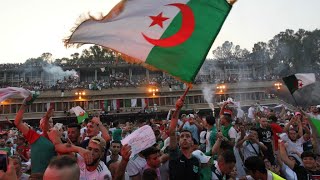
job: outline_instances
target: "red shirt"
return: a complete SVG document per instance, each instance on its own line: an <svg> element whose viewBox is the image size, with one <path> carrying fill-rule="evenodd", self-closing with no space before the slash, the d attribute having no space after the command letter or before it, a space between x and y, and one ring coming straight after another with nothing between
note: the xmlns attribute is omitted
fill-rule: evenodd
<svg viewBox="0 0 320 180"><path fill-rule="evenodd" d="M27 154L30 149L30 147L26 145L20 145L18 146L17 147L17 151L18 151L20 155L21 153L24 157L29 158L31 158L27 156L29 155Z"/></svg>
<svg viewBox="0 0 320 180"><path fill-rule="evenodd" d="M279 135L278 137L277 133L282 133L283 131L282 127L278 124L273 122L270 124L270 128L271 127L273 134L274 140L274 144L275 150L278 150L278 145Z"/></svg>

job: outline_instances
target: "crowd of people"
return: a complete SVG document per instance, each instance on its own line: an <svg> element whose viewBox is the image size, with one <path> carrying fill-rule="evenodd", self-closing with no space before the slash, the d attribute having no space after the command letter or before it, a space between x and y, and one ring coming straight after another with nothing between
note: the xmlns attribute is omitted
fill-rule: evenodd
<svg viewBox="0 0 320 180"><path fill-rule="evenodd" d="M249 108L247 117L243 118L236 115L237 110L232 108L229 101L223 103L218 114L211 113L205 114L181 114L184 96L177 100L175 109L170 111L171 116L168 120L140 119L135 122L116 121L106 124L97 117L90 117L81 124L73 123L69 124L53 123L54 109L50 108L40 121L38 127L32 127L23 121L24 111L32 101L31 96L24 100L13 122L14 127L7 129L2 129L0 137L0 152L6 152L10 160L5 172L2 165L0 172L0 179L42 179L101 180L105 179L162 180L180 180L185 179L196 180L251 179L272 180L285 179L294 180L315 179L320 177L319 147L317 133L309 118L320 119L320 106L313 106L305 110L299 109L289 110L282 107L280 111L271 109L261 110L261 106L253 106ZM152 129L155 137L156 143L136 154L132 154L131 145L120 143L123 139L139 128L148 124Z"/></svg>

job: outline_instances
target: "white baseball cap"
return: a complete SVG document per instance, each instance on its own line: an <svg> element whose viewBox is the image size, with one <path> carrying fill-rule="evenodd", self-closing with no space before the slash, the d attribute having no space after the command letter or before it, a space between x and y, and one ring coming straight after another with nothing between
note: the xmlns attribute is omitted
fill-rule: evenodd
<svg viewBox="0 0 320 180"><path fill-rule="evenodd" d="M210 156L206 156L202 151L198 150L195 151L194 152L193 150L192 155L198 159L200 159L198 160L202 163L208 163L208 161L209 161L211 157Z"/></svg>
<svg viewBox="0 0 320 180"><path fill-rule="evenodd" d="M186 117L189 118L194 118L196 117L192 114L190 114Z"/></svg>
<svg viewBox="0 0 320 180"><path fill-rule="evenodd" d="M200 134L200 143L202 144L206 142L206 136L205 138L206 134L206 131L202 131Z"/></svg>

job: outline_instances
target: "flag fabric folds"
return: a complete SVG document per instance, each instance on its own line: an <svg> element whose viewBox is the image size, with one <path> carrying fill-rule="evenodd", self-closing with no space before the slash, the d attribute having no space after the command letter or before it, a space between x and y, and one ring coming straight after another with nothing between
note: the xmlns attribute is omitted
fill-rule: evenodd
<svg viewBox="0 0 320 180"><path fill-rule="evenodd" d="M291 94L292 94L297 90L305 87L316 82L315 74L313 73L299 73L297 74L291 75L283 78L283 80Z"/></svg>
<svg viewBox="0 0 320 180"><path fill-rule="evenodd" d="M78 117L77 118L78 123L82 123L87 117L88 119L88 115L87 112L83 110L80 106L77 106L70 109L71 114L72 113L76 113L74 114Z"/></svg>
<svg viewBox="0 0 320 180"><path fill-rule="evenodd" d="M121 0L106 16L96 19L91 16L78 25L71 34L65 41L66 46L89 44L93 44L100 45L118 52L121 57L127 61L133 63L141 64L152 70L161 70L170 74L185 82L191 83L197 74L203 63L209 50L220 30L231 9L231 5L224 0L210 0L206 1L190 0L160 0L156 1L144 0Z"/></svg>
<svg viewBox="0 0 320 180"><path fill-rule="evenodd" d="M31 95L31 92L28 90L22 88L12 87L9 87L5 88L1 88L0 91L0 102L5 101L7 99L16 95L19 95L23 97L24 98L26 98Z"/></svg>
<svg viewBox="0 0 320 180"><path fill-rule="evenodd" d="M312 117L311 116L309 121L311 124L313 137L315 138L315 141L318 145L320 142L320 120ZM320 148L318 148L320 147L316 148L318 154L320 154Z"/></svg>

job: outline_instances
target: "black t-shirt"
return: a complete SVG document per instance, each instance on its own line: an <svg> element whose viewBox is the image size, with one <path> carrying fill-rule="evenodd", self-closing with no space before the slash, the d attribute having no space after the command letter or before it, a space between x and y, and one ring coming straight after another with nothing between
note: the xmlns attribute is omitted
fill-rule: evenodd
<svg viewBox="0 0 320 180"><path fill-rule="evenodd" d="M298 180L308 180L310 179L312 175L320 175L320 171L319 170L315 171L311 171L306 169L305 167L297 165L296 163L293 169L294 172L296 173Z"/></svg>
<svg viewBox="0 0 320 180"><path fill-rule="evenodd" d="M169 162L169 174L170 180L199 180L200 178L199 168L200 164L199 160L195 157L192 156L189 160L182 154L178 148L174 150L169 150L170 159Z"/></svg>
<svg viewBox="0 0 320 180"><path fill-rule="evenodd" d="M259 141L264 143L267 147L270 143L271 146L272 142L272 134L273 136L272 129L270 127L264 128L259 127L258 130Z"/></svg>

